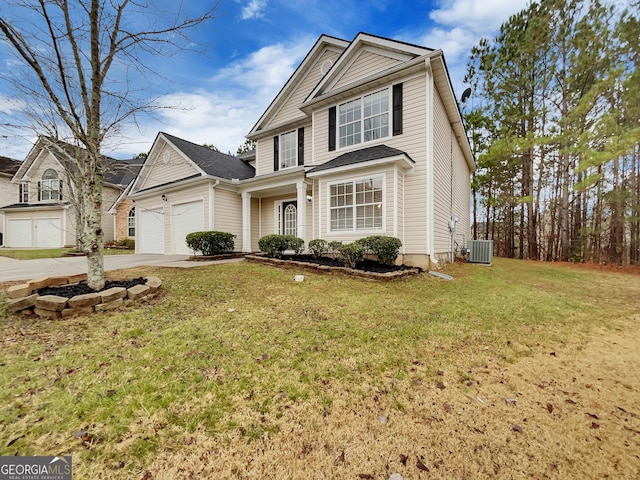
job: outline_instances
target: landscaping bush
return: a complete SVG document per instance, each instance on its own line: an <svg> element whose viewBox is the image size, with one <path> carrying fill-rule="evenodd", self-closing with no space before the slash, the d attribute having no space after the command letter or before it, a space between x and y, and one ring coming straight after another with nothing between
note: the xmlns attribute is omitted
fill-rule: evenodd
<svg viewBox="0 0 640 480"><path fill-rule="evenodd" d="M285 250L294 250L295 254L300 254L304 249L304 242L301 238L290 235L270 234L272 235L267 235L260 238L258 243L260 250L272 258L281 258Z"/></svg>
<svg viewBox="0 0 640 480"><path fill-rule="evenodd" d="M375 255L380 263L387 265L394 265L399 254L402 243L398 238L387 236L374 235L360 239L356 241L362 245L366 253Z"/></svg>
<svg viewBox="0 0 640 480"><path fill-rule="evenodd" d="M329 247L328 242L322 239L314 239L309 242L309 249L314 259L318 259L322 256L329 251Z"/></svg>
<svg viewBox="0 0 640 480"><path fill-rule="evenodd" d="M205 231L201 232L193 232L186 235L186 245L197 254L199 253L204 256L211 256L219 254L231 253L234 249L234 238L237 236L230 233L217 231Z"/></svg>
<svg viewBox="0 0 640 480"><path fill-rule="evenodd" d="M342 257L344 263L346 267L352 268L356 268L357 264L363 261L365 254L365 250L361 243L360 244L358 241L348 244L341 245L340 249L340 253Z"/></svg>
<svg viewBox="0 0 640 480"><path fill-rule="evenodd" d="M126 237L122 239L117 241L115 245L120 248L133 249L135 248L135 239L133 238Z"/></svg>
<svg viewBox="0 0 640 480"><path fill-rule="evenodd" d="M328 254L335 260L340 260L341 262L342 258L341 249L343 245L341 241L330 241L332 242L328 242Z"/></svg>

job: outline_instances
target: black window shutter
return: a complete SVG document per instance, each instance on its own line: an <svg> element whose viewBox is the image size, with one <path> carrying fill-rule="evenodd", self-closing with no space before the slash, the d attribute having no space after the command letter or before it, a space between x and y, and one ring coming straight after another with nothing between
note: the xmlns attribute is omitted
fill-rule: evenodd
<svg viewBox="0 0 640 480"><path fill-rule="evenodd" d="M336 106L329 108L329 117L328 121L329 125L329 151L334 151L336 148Z"/></svg>
<svg viewBox="0 0 640 480"><path fill-rule="evenodd" d="M399 135L403 133L403 83L393 85L393 135Z"/></svg>
<svg viewBox="0 0 640 480"><path fill-rule="evenodd" d="M304 127L302 127L298 129L298 165L300 166L304 165Z"/></svg>
<svg viewBox="0 0 640 480"><path fill-rule="evenodd" d="M61 202L62 200L63 188L63 184L62 180L59 180L59 198L58 198Z"/></svg>
<svg viewBox="0 0 640 480"><path fill-rule="evenodd" d="M41 192L42 194L42 188L40 180L38 183L38 201L41 201L42 197Z"/></svg>
<svg viewBox="0 0 640 480"><path fill-rule="evenodd" d="M274 171L278 171L279 169L279 136L275 136L274 139Z"/></svg>

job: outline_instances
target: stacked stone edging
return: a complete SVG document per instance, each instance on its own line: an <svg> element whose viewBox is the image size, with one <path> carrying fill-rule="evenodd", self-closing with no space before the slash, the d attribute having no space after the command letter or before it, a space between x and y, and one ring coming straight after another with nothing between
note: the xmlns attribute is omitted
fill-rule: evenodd
<svg viewBox="0 0 640 480"><path fill-rule="evenodd" d="M89 314L142 303L156 297L159 293L162 283L158 277L147 277L146 283L127 288L121 287L115 287L99 292L77 295L70 298L54 295L39 296L36 291L44 287L71 285L87 280L87 274L59 277L45 277L33 279L25 283L10 287L7 291L9 313L35 314L41 317L50 318L64 318L72 316Z"/></svg>
<svg viewBox="0 0 640 480"><path fill-rule="evenodd" d="M249 262L288 267L293 268L322 273L335 274L344 274L369 280L384 281L388 281L418 274L420 271L416 268L391 272L382 273L370 272L344 267L336 267L316 264L292 260L285 260L256 255L246 255L245 260Z"/></svg>

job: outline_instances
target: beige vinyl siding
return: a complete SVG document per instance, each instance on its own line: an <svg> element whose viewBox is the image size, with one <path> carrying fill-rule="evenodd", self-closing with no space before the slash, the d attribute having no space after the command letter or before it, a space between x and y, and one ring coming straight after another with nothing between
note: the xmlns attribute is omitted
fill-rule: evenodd
<svg viewBox="0 0 640 480"><path fill-rule="evenodd" d="M63 201L67 200L72 201L69 197L69 187L66 178L66 174L63 168L60 164L50 152L43 150L28 172L27 175L29 179L29 203L38 203L39 193L39 186L43 175L46 170L51 169L55 170L58 175L58 179L63 181L62 190L62 197ZM44 203L49 203L49 200L45 200Z"/></svg>
<svg viewBox="0 0 640 480"><path fill-rule="evenodd" d="M258 198L252 198L251 203L251 250L255 252L259 251L258 242L262 235L263 235L263 231L260 224L262 204L263 200Z"/></svg>
<svg viewBox="0 0 640 480"><path fill-rule="evenodd" d="M196 174L200 173L194 165L187 160L172 147L165 143L151 159L151 168L147 170L143 179L142 184L137 185L137 190L141 190L156 186L165 184L168 182L190 177ZM169 159L165 164L165 152L169 152Z"/></svg>
<svg viewBox="0 0 640 480"><path fill-rule="evenodd" d="M395 66L399 64L399 60L391 58L368 51L362 50L357 56L354 62L352 63L333 88L336 89L367 77L371 75Z"/></svg>
<svg viewBox="0 0 640 480"><path fill-rule="evenodd" d="M435 147L434 151L435 159L434 179L435 207L434 217L435 243L435 254L451 251L451 237L449 229L449 223L451 215L458 216L458 221L456 228L456 241L462 246L463 238L470 239L470 214L469 210L470 194L470 174L462 153L461 149L449 123L444 106L438 93L434 102L435 132Z"/></svg>
<svg viewBox="0 0 640 480"><path fill-rule="evenodd" d="M404 221L404 252L414 254L426 254L427 244L426 208L427 204L426 173L426 80L424 76L418 76L403 82L403 134L386 138L376 142L367 142L349 148L328 152L328 108L321 109L314 115L315 164L323 164L344 153L382 143L405 152L415 161L413 172L407 170L404 175L404 212L398 208L398 215L405 215L398 220L398 236L403 232L401 226ZM323 216L322 232L316 231L316 235L323 239L326 234L326 224ZM393 230L392 217L387 217L387 228L392 234ZM402 172L398 173L399 183L402 176ZM322 195L327 194L320 188ZM316 224L318 220L316 211Z"/></svg>
<svg viewBox="0 0 640 480"><path fill-rule="evenodd" d="M320 70L323 63L328 60L334 63L338 57L337 53L332 51L326 50L310 68L306 76L299 84L281 108L276 114L266 127L270 125L276 125L287 122L293 119L299 118L304 115L299 108L311 91L316 87L323 75Z"/></svg>
<svg viewBox="0 0 640 480"><path fill-rule="evenodd" d="M11 177L0 174L0 208L8 205L13 204L18 202L18 186L10 182ZM3 225L2 214L0 214L0 233L3 233ZM0 245L2 245L1 241Z"/></svg>
<svg viewBox="0 0 640 480"><path fill-rule="evenodd" d="M104 241L111 241L115 239L115 225L113 215L109 214L108 210L118 198L121 192L117 189L105 186L103 189L102 214L102 218L101 223L104 234Z"/></svg>
<svg viewBox="0 0 640 480"><path fill-rule="evenodd" d="M268 137L258 140L258 148L259 156L256 161L256 176L265 175L274 172L274 145L273 136Z"/></svg>
<svg viewBox="0 0 640 480"><path fill-rule="evenodd" d="M218 187L214 191L214 230L230 233L236 235L234 242L236 251L241 251L243 234L242 227L242 198L237 192ZM209 219L208 212L205 218ZM204 223L208 224L208 220Z"/></svg>

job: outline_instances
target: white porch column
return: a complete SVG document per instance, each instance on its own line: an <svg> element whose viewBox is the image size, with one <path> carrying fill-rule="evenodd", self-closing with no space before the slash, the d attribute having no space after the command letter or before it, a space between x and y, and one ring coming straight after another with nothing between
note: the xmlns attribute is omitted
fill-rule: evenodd
<svg viewBox="0 0 640 480"><path fill-rule="evenodd" d="M242 192L242 220L243 230L242 249L243 253L249 253L252 251L251 244L251 194L247 192Z"/></svg>
<svg viewBox="0 0 640 480"><path fill-rule="evenodd" d="M305 250L307 246L307 214L306 185L304 181L300 181L296 183L297 197L297 236L302 239L305 243Z"/></svg>

